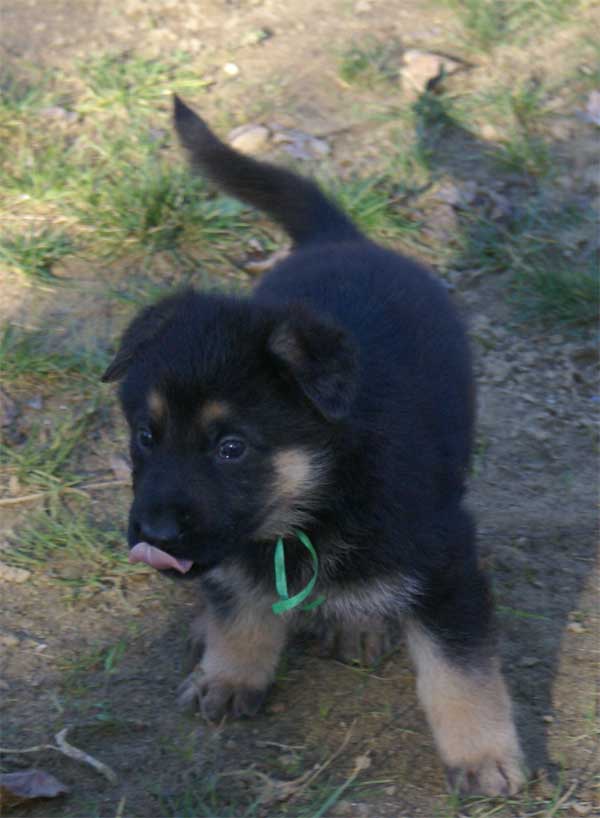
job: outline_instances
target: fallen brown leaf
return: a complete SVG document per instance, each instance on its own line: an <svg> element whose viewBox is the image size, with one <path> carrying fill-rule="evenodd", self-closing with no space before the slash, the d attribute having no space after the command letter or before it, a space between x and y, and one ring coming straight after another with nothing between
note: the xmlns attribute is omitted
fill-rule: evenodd
<svg viewBox="0 0 600 818"><path fill-rule="evenodd" d="M68 788L54 776L40 769L28 769L16 772L0 774L0 808L4 810L28 801L40 798L54 798L69 792Z"/></svg>

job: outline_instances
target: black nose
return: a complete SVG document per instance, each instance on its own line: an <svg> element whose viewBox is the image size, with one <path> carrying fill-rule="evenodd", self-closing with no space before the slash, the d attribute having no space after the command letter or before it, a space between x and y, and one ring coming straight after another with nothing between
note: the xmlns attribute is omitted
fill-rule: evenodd
<svg viewBox="0 0 600 818"><path fill-rule="evenodd" d="M174 516L164 514L142 520L138 523L141 539L150 544L158 547L162 547L176 542L183 532L183 527L179 520Z"/></svg>

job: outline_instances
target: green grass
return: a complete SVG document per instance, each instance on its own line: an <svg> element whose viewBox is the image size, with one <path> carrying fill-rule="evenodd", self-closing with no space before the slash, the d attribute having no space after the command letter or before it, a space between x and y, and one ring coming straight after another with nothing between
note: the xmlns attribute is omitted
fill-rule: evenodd
<svg viewBox="0 0 600 818"><path fill-rule="evenodd" d="M466 43L475 50L486 52L505 42L513 41L524 46L532 37L549 26L568 22L576 13L577 8L580 4L580 0L446 0L449 6L455 10L462 24Z"/></svg>
<svg viewBox="0 0 600 818"><path fill-rule="evenodd" d="M483 105L496 121L504 127L506 135L493 150L493 155L500 165L510 170L543 177L551 168L551 155L549 146L543 131L547 110L546 89L539 83L530 81L514 88L501 88L482 100Z"/></svg>
<svg viewBox="0 0 600 818"><path fill-rule="evenodd" d="M2 129L11 126L19 125L23 117L38 111L49 102L47 82L42 76L27 78L16 75L11 69L4 67L0 72L0 134Z"/></svg>
<svg viewBox="0 0 600 818"><path fill-rule="evenodd" d="M183 243L218 242L243 232L248 223L247 209L238 202L224 197L208 198L204 181L193 175L184 167L173 168L158 156L149 155L137 165L121 162L108 162L101 172L82 191L82 201L74 210L82 223L94 229L94 242L117 254L140 250L151 253L174 248Z"/></svg>
<svg viewBox="0 0 600 818"><path fill-rule="evenodd" d="M31 281L47 284L56 284L59 280L54 274L52 268L56 264L73 253L75 249L75 245L71 237L65 231L47 227L37 232L29 232L12 236L8 235L0 236L0 262L19 271Z"/></svg>
<svg viewBox="0 0 600 818"><path fill-rule="evenodd" d="M33 331L8 323L0 333L0 369L5 382L43 381L46 386L49 381L63 380L65 376L69 376L69 383L72 388L74 377L82 386L87 382L96 382L106 365L106 356L97 349L78 346L71 348L56 343L56 338L50 338L47 331Z"/></svg>
<svg viewBox="0 0 600 818"><path fill-rule="evenodd" d="M114 114L114 109L122 108L129 111L154 109L157 103L170 96L173 92L193 94L204 89L208 83L186 67L190 57L184 52L175 52L168 61L144 57L133 53L124 52L94 56L80 63L78 72L84 84L85 88L76 108L83 113L97 112L103 109Z"/></svg>
<svg viewBox="0 0 600 818"><path fill-rule="evenodd" d="M491 49L506 38L509 30L507 15L507 4L501 0L450 0L450 4L456 11L464 28L469 44L480 50L485 51Z"/></svg>
<svg viewBox="0 0 600 818"><path fill-rule="evenodd" d="M13 144L5 144L0 150L0 162L4 175L3 185L5 192L17 196L22 200L26 198L41 203L59 202L67 196L72 186L73 179L78 172L75 159L76 149L63 135L39 128L30 132Z"/></svg>
<svg viewBox="0 0 600 818"><path fill-rule="evenodd" d="M542 195L532 198L507 225L476 215L467 229L462 250L461 265L474 266L485 272L509 272L511 276L511 292L516 308L525 318L576 325L591 324L597 320L600 307L600 274L596 252L593 245L595 216L579 204L550 203Z"/></svg>
<svg viewBox="0 0 600 818"><path fill-rule="evenodd" d="M111 528L101 528L81 509L62 507L53 514L42 512L32 514L27 524L20 528L18 537L5 561L23 568L36 571L43 570L48 578L69 588L76 595L95 592L118 583L125 575L137 572L135 567L129 564L122 532ZM117 657L106 654L105 661L114 662Z"/></svg>
<svg viewBox="0 0 600 818"><path fill-rule="evenodd" d="M351 179L347 181L328 179L323 182L323 187L338 203L342 208L369 237L392 241L401 238L409 240L415 237L419 226L407 208L399 202L398 189L394 189L394 180L387 175Z"/></svg>
<svg viewBox="0 0 600 818"><path fill-rule="evenodd" d="M30 430L24 442L19 445L9 446L0 443L0 467L9 474L15 475L21 485L50 494L58 492L78 482L80 478L73 470L73 456L79 453L95 427L97 409L93 403L76 417L57 413L53 427L39 424Z"/></svg>
<svg viewBox="0 0 600 818"><path fill-rule="evenodd" d="M370 38L361 45L354 44L344 51L339 58L338 71L340 78L347 84L371 88L383 82L393 81L397 77L400 48L396 42L381 42Z"/></svg>
<svg viewBox="0 0 600 818"><path fill-rule="evenodd" d="M330 774L322 781L318 780L297 798L275 800L273 788L291 779L288 774L281 780L276 773L272 779L272 784L250 767L246 770L240 770L230 773L210 773L199 778L182 793L167 799L160 798L161 814L169 818L241 818L250 818L267 814L295 818L324 818L348 789L356 787L356 774L351 775L338 785Z"/></svg>

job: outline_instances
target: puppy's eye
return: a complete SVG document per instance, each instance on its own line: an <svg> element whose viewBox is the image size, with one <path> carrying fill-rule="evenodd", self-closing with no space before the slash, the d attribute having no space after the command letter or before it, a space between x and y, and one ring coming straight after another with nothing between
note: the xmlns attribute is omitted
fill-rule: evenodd
<svg viewBox="0 0 600 818"><path fill-rule="evenodd" d="M242 458L246 450L246 444L242 439L234 437L228 437L221 440L218 445L217 452L218 458L221 460L234 461Z"/></svg>
<svg viewBox="0 0 600 818"><path fill-rule="evenodd" d="M139 445L142 449L148 450L152 448L154 442L154 438L151 430L147 427L141 427L137 430L136 437L137 441Z"/></svg>

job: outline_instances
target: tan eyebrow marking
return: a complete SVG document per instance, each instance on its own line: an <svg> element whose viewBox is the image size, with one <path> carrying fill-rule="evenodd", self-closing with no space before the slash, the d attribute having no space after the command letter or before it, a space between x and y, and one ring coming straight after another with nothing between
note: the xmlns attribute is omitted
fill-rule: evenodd
<svg viewBox="0 0 600 818"><path fill-rule="evenodd" d="M231 408L226 402L213 400L214 401L207 401L202 407L199 414L201 424L206 428L212 423L218 420L223 420L231 415Z"/></svg>
<svg viewBox="0 0 600 818"><path fill-rule="evenodd" d="M164 396L155 389L152 389L148 396L148 404L150 412L154 420L158 422L158 421L162 420L166 413L167 405Z"/></svg>

